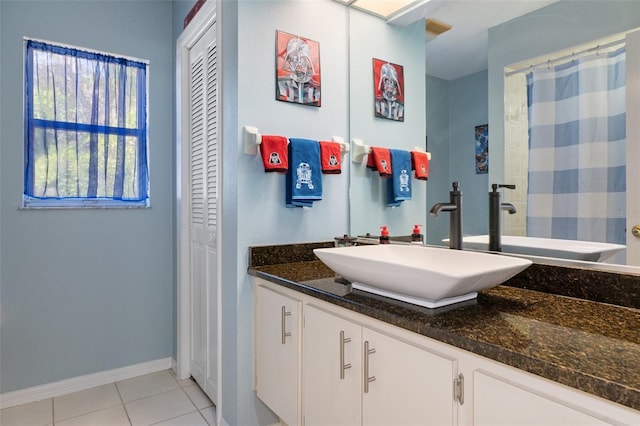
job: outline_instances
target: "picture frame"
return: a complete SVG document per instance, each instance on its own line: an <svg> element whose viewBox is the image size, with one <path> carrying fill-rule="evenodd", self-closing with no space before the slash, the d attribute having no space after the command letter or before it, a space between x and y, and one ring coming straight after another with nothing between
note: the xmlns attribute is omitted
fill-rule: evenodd
<svg viewBox="0 0 640 426"><path fill-rule="evenodd" d="M405 112L404 103L405 90L404 89L404 73L403 66L375 58L373 58L374 102L374 113L376 117L402 122L404 121Z"/></svg>
<svg viewBox="0 0 640 426"><path fill-rule="evenodd" d="M304 37L276 30L276 81L275 94L276 100L286 102L319 107L321 106L321 83L320 50L319 43Z"/></svg>
<svg viewBox="0 0 640 426"><path fill-rule="evenodd" d="M487 174L489 167L488 154L489 156L488 147L488 123L483 125L475 126L475 168L476 174Z"/></svg>

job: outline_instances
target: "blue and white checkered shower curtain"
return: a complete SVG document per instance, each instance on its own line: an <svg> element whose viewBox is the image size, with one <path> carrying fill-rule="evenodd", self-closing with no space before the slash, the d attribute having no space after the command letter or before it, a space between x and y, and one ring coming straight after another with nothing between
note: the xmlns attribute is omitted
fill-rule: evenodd
<svg viewBox="0 0 640 426"><path fill-rule="evenodd" d="M529 118L529 181L527 205L527 236L605 242L625 244L626 199L625 152L626 135L625 94L625 52L622 48L613 52L585 57L555 67L535 69L527 75L528 114Z"/></svg>

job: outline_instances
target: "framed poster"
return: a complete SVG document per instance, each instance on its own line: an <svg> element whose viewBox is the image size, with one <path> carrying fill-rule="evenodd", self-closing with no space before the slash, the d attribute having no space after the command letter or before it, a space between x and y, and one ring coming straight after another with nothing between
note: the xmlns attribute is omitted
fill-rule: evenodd
<svg viewBox="0 0 640 426"><path fill-rule="evenodd" d="M379 59L373 58L374 89L375 97L375 116L378 117L403 122L404 120L404 81L403 66L384 61Z"/></svg>
<svg viewBox="0 0 640 426"><path fill-rule="evenodd" d="M476 174L488 174L488 124L477 126L475 128L475 164Z"/></svg>
<svg viewBox="0 0 640 426"><path fill-rule="evenodd" d="M319 43L299 36L276 30L276 100L320 107L321 103L321 79Z"/></svg>

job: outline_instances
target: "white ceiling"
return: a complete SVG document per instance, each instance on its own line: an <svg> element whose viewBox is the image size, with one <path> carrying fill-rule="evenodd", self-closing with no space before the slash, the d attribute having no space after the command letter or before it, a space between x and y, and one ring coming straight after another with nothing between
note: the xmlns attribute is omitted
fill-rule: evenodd
<svg viewBox="0 0 640 426"><path fill-rule="evenodd" d="M488 39L488 28L492 27L553 3L558 0L433 0L423 2L411 10L389 21L391 24L404 26L425 18L433 18L453 26L452 29L433 39L427 41L425 50L426 54L426 66L427 74L447 80L453 80L480 71L487 69Z"/></svg>

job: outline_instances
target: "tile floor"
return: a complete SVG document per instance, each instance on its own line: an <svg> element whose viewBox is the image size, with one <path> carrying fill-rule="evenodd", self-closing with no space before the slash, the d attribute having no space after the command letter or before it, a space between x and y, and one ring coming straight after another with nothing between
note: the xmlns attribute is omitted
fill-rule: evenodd
<svg viewBox="0 0 640 426"><path fill-rule="evenodd" d="M212 403L192 379L181 381L176 379L168 370L113 383L70 394L41 401L0 410L0 425L5 426L134 426L140 425L185 426L215 426L215 408Z"/></svg>

